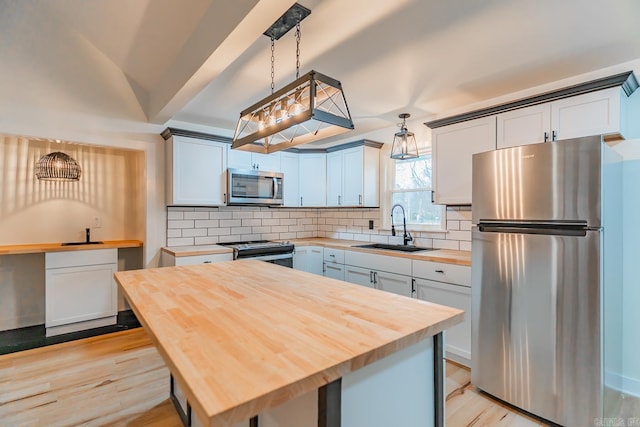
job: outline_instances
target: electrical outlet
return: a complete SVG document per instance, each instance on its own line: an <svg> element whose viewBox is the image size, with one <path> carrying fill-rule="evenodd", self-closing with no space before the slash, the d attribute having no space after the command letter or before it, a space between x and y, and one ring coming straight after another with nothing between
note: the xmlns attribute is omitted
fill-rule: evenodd
<svg viewBox="0 0 640 427"><path fill-rule="evenodd" d="M94 216L92 222L92 227L95 228L100 228L102 224L102 218L99 216Z"/></svg>
<svg viewBox="0 0 640 427"><path fill-rule="evenodd" d="M368 227L369 230L373 230L374 228L374 220L369 220Z"/></svg>

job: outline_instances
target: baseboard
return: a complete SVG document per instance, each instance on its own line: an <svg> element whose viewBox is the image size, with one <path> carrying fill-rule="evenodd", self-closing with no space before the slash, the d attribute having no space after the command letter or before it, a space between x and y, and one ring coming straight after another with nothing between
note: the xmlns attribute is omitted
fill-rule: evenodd
<svg viewBox="0 0 640 427"><path fill-rule="evenodd" d="M640 379L630 377L608 371L605 371L605 385L612 389L637 398L640 398Z"/></svg>

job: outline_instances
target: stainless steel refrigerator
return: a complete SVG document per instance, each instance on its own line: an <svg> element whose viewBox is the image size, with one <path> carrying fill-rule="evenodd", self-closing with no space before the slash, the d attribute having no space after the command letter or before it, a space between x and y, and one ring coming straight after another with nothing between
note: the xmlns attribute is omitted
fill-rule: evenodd
<svg viewBox="0 0 640 427"><path fill-rule="evenodd" d="M605 393L612 396L606 405L615 407L615 373L621 372L622 238L621 186L621 158L598 136L520 146L473 155L472 310L472 383L481 390L542 418L567 426L587 426L610 414L604 402Z"/></svg>

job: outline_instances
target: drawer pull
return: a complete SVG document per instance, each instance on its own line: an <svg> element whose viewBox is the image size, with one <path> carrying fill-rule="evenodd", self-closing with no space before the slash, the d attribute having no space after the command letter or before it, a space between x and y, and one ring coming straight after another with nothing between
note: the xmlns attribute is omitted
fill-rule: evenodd
<svg viewBox="0 0 640 427"><path fill-rule="evenodd" d="M205 261L202 263L207 264L212 263L212 261L208 260L210 261Z"/></svg>
<svg viewBox="0 0 640 427"><path fill-rule="evenodd" d="M436 273L444 274L444 271L439 269L435 270Z"/></svg>

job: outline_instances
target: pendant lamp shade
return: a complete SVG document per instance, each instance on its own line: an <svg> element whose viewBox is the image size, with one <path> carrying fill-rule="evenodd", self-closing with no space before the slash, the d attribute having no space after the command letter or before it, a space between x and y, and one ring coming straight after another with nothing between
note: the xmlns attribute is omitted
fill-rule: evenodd
<svg viewBox="0 0 640 427"><path fill-rule="evenodd" d="M52 181L79 181L81 174L81 170L80 166L76 160L64 153L60 152L53 152L43 156L37 161L35 169L35 175L39 180Z"/></svg>
<svg viewBox="0 0 640 427"><path fill-rule="evenodd" d="M410 113L404 113L399 115L399 118L403 119L400 131L395 133L390 157L397 160L405 160L418 158L419 156L417 144L414 133L408 131L406 124L406 118L410 117Z"/></svg>

